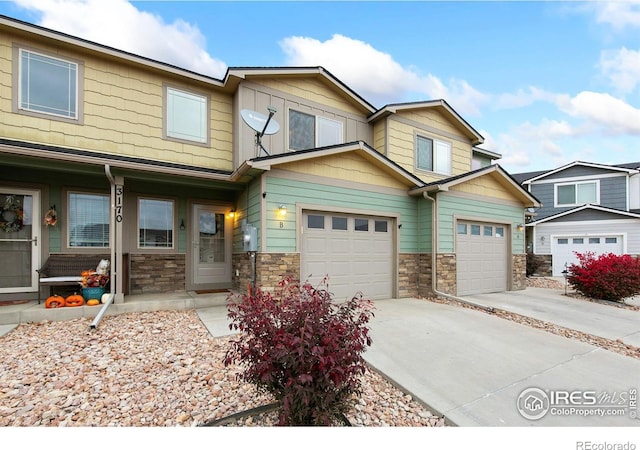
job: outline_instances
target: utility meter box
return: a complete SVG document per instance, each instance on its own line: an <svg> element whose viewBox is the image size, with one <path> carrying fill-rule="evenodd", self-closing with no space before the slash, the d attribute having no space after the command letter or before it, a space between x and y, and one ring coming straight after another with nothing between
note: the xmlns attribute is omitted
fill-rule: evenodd
<svg viewBox="0 0 640 450"><path fill-rule="evenodd" d="M256 227L245 223L242 228L243 232L243 247L244 251L249 252L257 252L257 231Z"/></svg>

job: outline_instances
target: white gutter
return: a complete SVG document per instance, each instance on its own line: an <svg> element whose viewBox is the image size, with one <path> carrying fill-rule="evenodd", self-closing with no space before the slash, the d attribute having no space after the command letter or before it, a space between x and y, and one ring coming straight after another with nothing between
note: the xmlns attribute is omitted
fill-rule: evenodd
<svg viewBox="0 0 640 450"><path fill-rule="evenodd" d="M429 196L427 192L423 192L423 197L431 202L433 207L432 210L432 283L432 290L436 295L465 304L482 309L493 314L494 308L489 306L466 300L459 297L448 294L438 290L437 287L437 257L438 241L437 237L438 235L437 206L436 199Z"/></svg>

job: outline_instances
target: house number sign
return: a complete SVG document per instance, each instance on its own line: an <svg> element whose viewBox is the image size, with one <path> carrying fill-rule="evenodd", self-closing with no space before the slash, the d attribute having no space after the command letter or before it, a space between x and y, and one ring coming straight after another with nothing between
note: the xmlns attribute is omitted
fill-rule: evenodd
<svg viewBox="0 0 640 450"><path fill-rule="evenodd" d="M123 185L116 185L115 190L115 219L117 223L121 223L123 219Z"/></svg>

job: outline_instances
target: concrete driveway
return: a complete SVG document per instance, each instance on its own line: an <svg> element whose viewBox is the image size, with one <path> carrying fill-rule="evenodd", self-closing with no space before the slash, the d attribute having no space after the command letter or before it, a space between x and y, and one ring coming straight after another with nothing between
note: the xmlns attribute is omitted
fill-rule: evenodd
<svg viewBox="0 0 640 450"><path fill-rule="evenodd" d="M462 297L467 300L549 322L565 327L597 336L615 340L619 339L626 344L640 347L640 311L636 311L599 303L582 300L564 295L564 291L551 289L535 288L527 288L527 290L475 295ZM635 299L629 303L637 303Z"/></svg>
<svg viewBox="0 0 640 450"><path fill-rule="evenodd" d="M555 335L475 310L413 299L376 300L376 315L371 324L373 346L364 354L367 361L378 370L459 426L640 426L640 421L634 418L638 411L629 405L629 397L640 388L640 360L624 356L577 341ZM540 417L532 421L519 412L519 400L521 408L528 417Z"/></svg>

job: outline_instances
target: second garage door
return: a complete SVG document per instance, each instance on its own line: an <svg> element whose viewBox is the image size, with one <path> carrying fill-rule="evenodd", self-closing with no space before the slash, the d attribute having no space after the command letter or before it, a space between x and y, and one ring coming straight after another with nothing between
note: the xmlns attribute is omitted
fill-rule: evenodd
<svg viewBox="0 0 640 450"><path fill-rule="evenodd" d="M456 228L456 243L457 291L458 295L465 295L494 292L499 292L507 290L508 270L508 248L506 235L507 229L506 225L467 221L458 221Z"/></svg>
<svg viewBox="0 0 640 450"><path fill-rule="evenodd" d="M305 211L303 215L303 225L301 247L301 277L303 281L307 278L315 286L325 275L329 275L329 289L334 295L334 299L341 300L352 297L358 292L362 292L366 298L376 299L391 298L393 294L394 278L393 274L394 262L394 234L392 218L351 215L336 213L315 212Z"/></svg>
<svg viewBox="0 0 640 450"><path fill-rule="evenodd" d="M578 263L578 259L575 253L582 253L593 252L596 257L605 253L613 253L619 255L623 253L623 235L601 236L592 236L573 236L569 237L555 236L552 241L552 270L553 276L564 276L563 271L571 265Z"/></svg>

